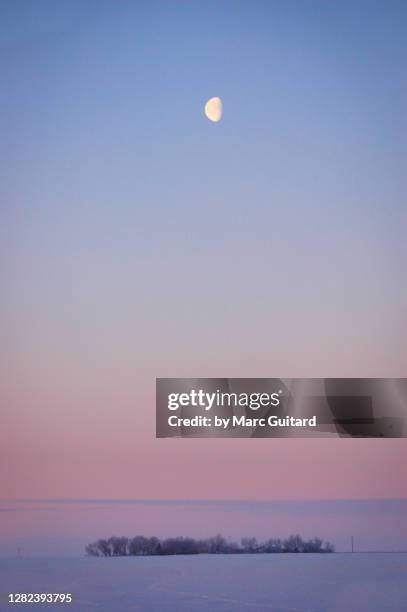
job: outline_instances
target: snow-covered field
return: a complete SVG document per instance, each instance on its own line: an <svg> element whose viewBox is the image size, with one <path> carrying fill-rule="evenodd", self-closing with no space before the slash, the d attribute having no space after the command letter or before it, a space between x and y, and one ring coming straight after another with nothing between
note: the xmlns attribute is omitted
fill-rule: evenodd
<svg viewBox="0 0 407 612"><path fill-rule="evenodd" d="M376 612L401 612L407 610L407 554L398 553L380 554L373 553L359 554L322 555L212 555L161 557L51 559L45 558L0 559L0 576L1 610L8 611L14 608L32 610L55 610L121 612L140 610L166 612L223 611L326 612ZM6 605L7 592L72 592L74 599L73 605Z"/></svg>

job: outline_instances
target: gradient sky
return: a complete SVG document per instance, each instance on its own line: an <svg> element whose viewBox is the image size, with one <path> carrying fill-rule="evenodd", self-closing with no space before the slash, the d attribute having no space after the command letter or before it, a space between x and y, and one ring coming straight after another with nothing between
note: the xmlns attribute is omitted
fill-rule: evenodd
<svg viewBox="0 0 407 612"><path fill-rule="evenodd" d="M155 377L206 377L407 376L406 288L407 114L407 4L403 1L288 1L34 2L0 1L0 120L1 290L0 473L2 498L317 499L407 497L407 440L155 440ZM203 117L203 105L211 95L224 99L224 118L214 125Z"/></svg>

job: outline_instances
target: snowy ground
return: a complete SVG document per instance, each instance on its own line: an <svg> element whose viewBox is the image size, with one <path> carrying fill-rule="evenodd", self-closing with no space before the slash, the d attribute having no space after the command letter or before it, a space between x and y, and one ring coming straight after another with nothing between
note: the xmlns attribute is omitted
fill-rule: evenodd
<svg viewBox="0 0 407 612"><path fill-rule="evenodd" d="M215 555L103 559L95 558L63 559L0 559L0 575L1 611L8 611L14 608L30 610L67 610L85 612L96 610L103 612L151 611L170 612L218 611L331 612L397 612L407 611L407 554L355 554L322 555ZM73 592L74 603L70 605L6 605L7 592Z"/></svg>

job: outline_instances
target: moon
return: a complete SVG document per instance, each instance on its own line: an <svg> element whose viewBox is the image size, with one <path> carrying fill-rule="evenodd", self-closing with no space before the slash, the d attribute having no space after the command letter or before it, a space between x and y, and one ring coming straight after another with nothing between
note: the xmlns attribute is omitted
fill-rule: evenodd
<svg viewBox="0 0 407 612"><path fill-rule="evenodd" d="M205 105L204 112L206 116L210 121L215 122L219 122L222 117L222 100L218 97L212 97L207 101Z"/></svg>

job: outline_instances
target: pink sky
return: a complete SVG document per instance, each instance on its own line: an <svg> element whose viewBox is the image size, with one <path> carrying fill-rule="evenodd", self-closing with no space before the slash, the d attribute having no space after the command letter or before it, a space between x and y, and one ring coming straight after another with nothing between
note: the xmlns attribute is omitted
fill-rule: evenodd
<svg viewBox="0 0 407 612"><path fill-rule="evenodd" d="M119 324L116 328L76 331L72 338L67 332L71 325L53 330L50 321L43 321L42 328L54 333L41 342L36 325L25 325L25 334L9 346L1 383L2 407L0 435L2 498L68 497L123 498L337 499L342 498L407 498L407 482L403 471L407 461L407 439L326 439L174 440L155 439L155 376L217 376L227 368L236 376L269 376L281 371L280 359L292 376L316 375L361 376L379 374L382 356L357 343L352 361L345 360L350 347L337 343L337 350L325 351L324 344L310 345L307 360L304 338L297 338L297 349L288 357L278 353L279 344L270 347L260 342L255 361L253 343L246 343L247 351L235 352L232 347L223 344L218 352L211 348L212 339L201 336L201 351L193 351L195 339L186 333L173 332L174 343L166 343L164 337L141 356L135 336L125 337ZM402 375L401 358L398 367L393 363L393 375ZM203 356L213 354L210 363ZM393 362L387 368L382 365L382 377ZM395 351L392 362L399 358Z"/></svg>
<svg viewBox="0 0 407 612"><path fill-rule="evenodd" d="M289 499L382 498L407 498L407 482L403 471L407 461L407 439L350 439L302 440L298 439L208 440L155 439L155 376L217 376L227 368L233 376L278 376L282 369L294 376L333 376L403 375L401 354L395 350L384 366L383 355L370 350L369 345L353 341L354 350L351 361L348 344L336 342L328 351L324 343L311 344L312 330L290 341L297 348L290 353L276 332L274 345L272 332L262 334L271 343L260 342L260 334L253 327L251 343L245 335L245 350L234 351L232 346L223 343L217 352L213 345L213 338L200 332L200 351L193 350L198 338L174 328L172 342L153 334L150 350L141 354L135 332L126 335L120 322L113 327L74 329L69 318L63 327L53 328L52 320L44 318L40 327L29 320L17 333L12 329L13 343L8 343L1 387L2 406L0 438L2 498L43 497Z"/></svg>

